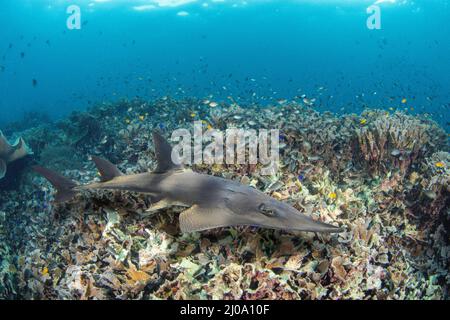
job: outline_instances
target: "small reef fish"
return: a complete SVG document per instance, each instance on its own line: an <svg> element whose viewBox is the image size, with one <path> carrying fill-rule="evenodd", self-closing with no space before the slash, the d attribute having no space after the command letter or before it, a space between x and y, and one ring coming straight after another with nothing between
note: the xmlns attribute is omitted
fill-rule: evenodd
<svg viewBox="0 0 450 320"><path fill-rule="evenodd" d="M341 228L315 220L308 216L302 214L291 205L277 200L254 188L234 181L210 175L196 173L172 162L171 155L173 149L159 132L153 131L153 139L158 166L155 171L131 175L124 175L118 168L108 161L94 156L92 158L101 174L101 181L85 185L80 185L52 171L40 166L32 167L35 171L44 176L57 190L55 197L55 202L64 202L73 198L78 191L85 190L117 190L137 192L148 194L153 205L148 211L153 211L175 205L179 205L190 208L181 213L179 219L181 232L193 232L222 227L245 225L276 229L330 233L343 232Z"/></svg>
<svg viewBox="0 0 450 320"><path fill-rule="evenodd" d="M441 162L436 162L435 165L437 168L444 168L445 167L445 163L440 161Z"/></svg>
<svg viewBox="0 0 450 320"><path fill-rule="evenodd" d="M44 267L41 271L41 275L43 276L47 276L49 273L48 267Z"/></svg>

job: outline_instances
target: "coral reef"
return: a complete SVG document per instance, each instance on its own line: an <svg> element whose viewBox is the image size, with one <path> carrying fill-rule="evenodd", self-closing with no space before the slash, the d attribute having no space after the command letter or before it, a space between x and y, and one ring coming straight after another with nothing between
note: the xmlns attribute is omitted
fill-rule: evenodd
<svg viewBox="0 0 450 320"><path fill-rule="evenodd" d="M61 121L56 124L64 133L63 139L65 144L76 147L80 147L89 145L89 143L97 140L101 131L100 125L96 118L88 113L75 112L70 115L70 117L66 120Z"/></svg>
<svg viewBox="0 0 450 320"><path fill-rule="evenodd" d="M192 120L201 120L206 128L280 128L280 170L273 176L262 176L252 166L224 165L194 165L194 170L250 184L280 200L287 201L313 218L346 226L346 232L338 234L293 233L248 227L216 229L200 233L181 234L178 225L179 208L175 207L156 213L145 212L151 204L145 195L120 192L98 192L78 195L72 202L56 205L52 203L52 188L40 177L30 174L17 191L0 191L2 267L0 271L0 297L36 299L397 299L449 299L450 261L449 157L445 136L432 121L398 112L390 115L381 110L369 110L360 115L337 116L330 113L319 113L298 102L289 102L264 108L254 105L240 106L234 101L228 104L190 99L180 101L165 97L155 101L126 100L113 104L101 104L66 121L57 127L33 128L36 158L42 162L50 162L56 148L72 148L60 153L61 160L54 163L67 176L82 182L98 179L97 171L84 154L100 155L110 159L128 173L154 169L156 162L151 146L151 131L155 128L170 131L180 127L192 129ZM62 168L75 155L80 166ZM28 140L29 131L22 135Z"/></svg>
<svg viewBox="0 0 450 320"><path fill-rule="evenodd" d="M400 112L397 112L392 115L385 111L378 110L364 112L361 116L361 121L362 127L356 130L356 141L354 145L355 160L366 167L367 171L374 176L385 174L395 169L403 177L426 157L430 155L435 150L443 147L446 142L446 135L444 131L434 123L413 117Z"/></svg>
<svg viewBox="0 0 450 320"><path fill-rule="evenodd" d="M7 123L2 126L4 134L8 136L12 135L16 132L22 132L27 130L30 128L34 128L39 127L45 124L49 124L52 122L49 114L36 110L31 111L25 111L21 119L13 122Z"/></svg>

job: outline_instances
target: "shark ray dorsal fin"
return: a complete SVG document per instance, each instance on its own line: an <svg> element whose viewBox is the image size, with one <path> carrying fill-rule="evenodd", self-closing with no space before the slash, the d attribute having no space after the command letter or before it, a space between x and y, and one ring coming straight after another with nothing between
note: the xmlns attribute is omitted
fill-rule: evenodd
<svg viewBox="0 0 450 320"><path fill-rule="evenodd" d="M228 209L224 207L201 207L197 205L193 205L192 207L184 211L180 215L179 220L180 224L180 228L183 233L188 232L193 232L206 230L220 227L224 227L236 225L239 222L233 220L233 213Z"/></svg>
<svg viewBox="0 0 450 320"><path fill-rule="evenodd" d="M117 167L107 160L100 158L96 156L92 156L92 160L93 160L99 172L101 177L100 178L102 182L110 181L116 177L123 175L123 174Z"/></svg>
<svg viewBox="0 0 450 320"><path fill-rule="evenodd" d="M5 177L7 168L6 163L4 160L0 159L0 179L1 179Z"/></svg>
<svg viewBox="0 0 450 320"><path fill-rule="evenodd" d="M168 142L158 131L154 130L153 133L153 139L155 151L157 162L157 167L154 173L163 173L172 170L177 169L181 169L181 166L176 164L172 161L172 147Z"/></svg>

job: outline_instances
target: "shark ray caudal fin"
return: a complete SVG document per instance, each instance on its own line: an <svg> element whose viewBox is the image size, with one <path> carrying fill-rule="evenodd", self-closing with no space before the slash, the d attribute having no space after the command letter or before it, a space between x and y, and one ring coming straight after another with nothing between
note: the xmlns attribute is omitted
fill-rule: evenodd
<svg viewBox="0 0 450 320"><path fill-rule="evenodd" d="M40 174L44 177L56 188L57 192L55 196L55 202L63 202L68 201L74 197L76 193L74 189L77 185L75 182L55 172L40 166L33 166L33 170Z"/></svg>
<svg viewBox="0 0 450 320"><path fill-rule="evenodd" d="M92 160L93 160L100 174L100 178L102 182L110 181L111 180L115 178L115 177L122 176L123 174L117 167L107 160L101 158L96 156L92 156Z"/></svg>
<svg viewBox="0 0 450 320"><path fill-rule="evenodd" d="M155 151L157 162L157 167L154 173L163 173L172 170L181 169L183 166L175 164L172 160L172 148L168 141L161 135L161 133L154 129L153 134L153 139Z"/></svg>

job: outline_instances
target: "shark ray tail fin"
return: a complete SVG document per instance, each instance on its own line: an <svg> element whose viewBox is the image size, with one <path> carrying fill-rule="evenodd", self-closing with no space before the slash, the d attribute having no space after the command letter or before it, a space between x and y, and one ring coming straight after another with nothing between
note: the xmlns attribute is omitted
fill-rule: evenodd
<svg viewBox="0 0 450 320"><path fill-rule="evenodd" d="M102 182L110 181L116 177L123 175L123 174L117 167L107 160L100 158L96 156L92 156L92 160L93 160L100 174L100 178Z"/></svg>
<svg viewBox="0 0 450 320"><path fill-rule="evenodd" d="M40 166L34 166L33 169L36 172L40 174L44 177L56 188L57 192L55 196L55 202L65 202L70 200L76 195L76 191L74 189L77 185L75 182L55 172Z"/></svg>

